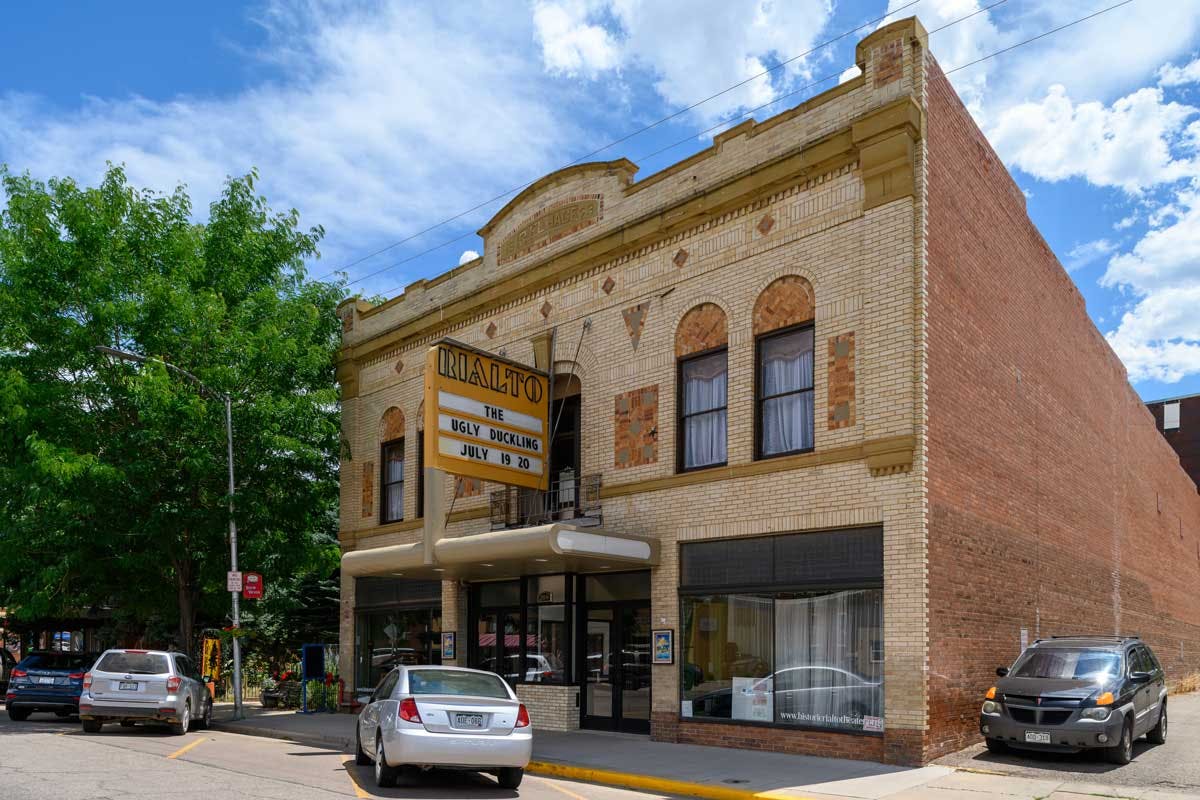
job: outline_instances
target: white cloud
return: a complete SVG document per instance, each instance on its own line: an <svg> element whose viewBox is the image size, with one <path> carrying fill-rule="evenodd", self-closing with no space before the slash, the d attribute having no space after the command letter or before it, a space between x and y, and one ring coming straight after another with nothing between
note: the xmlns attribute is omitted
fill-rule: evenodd
<svg viewBox="0 0 1200 800"><path fill-rule="evenodd" d="M1143 87L1107 106L1097 101L1074 103L1062 84L1054 84L1040 101L1022 103L1001 112L988 137L1006 162L1038 178L1053 182L1081 176L1096 186L1118 187L1133 195L1149 187L1191 176L1195 164L1173 156L1173 148L1181 141L1186 123L1199 109L1164 99L1161 88Z"/></svg>
<svg viewBox="0 0 1200 800"><path fill-rule="evenodd" d="M1180 68L1172 64L1167 64L1158 69L1159 86L1173 87L1200 82L1200 57Z"/></svg>
<svg viewBox="0 0 1200 800"><path fill-rule="evenodd" d="M552 71L571 75L584 74L589 76L616 67L619 57L619 45L603 25L588 23L588 6L580 2L536 2L533 8L533 20L546 67Z"/></svg>
<svg viewBox="0 0 1200 800"><path fill-rule="evenodd" d="M1171 224L1150 231L1128 252L1112 257L1100 285L1131 291L1137 298L1136 304L1122 316L1117 328L1106 336L1125 364L1133 380L1153 379L1165 382L1175 382L1188 375L1200 373L1200 293L1200 181L1178 195Z"/></svg>
<svg viewBox="0 0 1200 800"><path fill-rule="evenodd" d="M1104 238L1076 245L1067 255L1066 269L1070 272L1080 269L1113 253L1118 245Z"/></svg>
<svg viewBox="0 0 1200 800"><path fill-rule="evenodd" d="M567 162L587 142L532 45L531 22L502 5L489 10L427 7L397 2L368 10L333 2L270 6L262 17L270 38L263 55L282 67L286 82L261 82L235 94L216 97L178 97L162 103L140 98L90 99L67 113L29 96L0 95L0 160L39 176L68 175L93 183L109 160L126 163L132 183L167 190L184 180L201 214L228 174L242 174L257 165L262 176L260 187L275 207L301 209L304 224L323 224L328 232L318 275L372 249L370 242L392 242ZM397 269L362 289L367 292L387 290L413 277ZM491 206L462 221L468 227L484 221L498 206ZM424 248L449 237L441 230L413 243ZM359 275L387 262L383 257L355 269ZM490 18L487 27L477 24L480 14Z"/></svg>
<svg viewBox="0 0 1200 800"><path fill-rule="evenodd" d="M832 13L831 0L792 0L785 2L749 0L538 0L533 13L544 65L549 71L591 77L611 72L643 71L658 95L672 107L687 106L733 84L749 79L776 63L796 56L815 46ZM769 76L759 77L696 110L695 114L705 121L715 121L732 110L757 106L776 98L797 80L810 76L812 65L830 57L826 50L796 61Z"/></svg>
<svg viewBox="0 0 1200 800"><path fill-rule="evenodd" d="M458 263L460 266L470 262L479 258L480 254L473 250L468 249L463 251L459 258Z"/></svg>
<svg viewBox="0 0 1200 800"><path fill-rule="evenodd" d="M853 65L841 73L839 77L839 85L857 77L862 74L862 70L857 65Z"/></svg>
<svg viewBox="0 0 1200 800"><path fill-rule="evenodd" d="M1137 222L1138 218L1136 214L1132 214L1123 218L1113 225L1114 230L1120 231L1125 230L1133 226Z"/></svg>

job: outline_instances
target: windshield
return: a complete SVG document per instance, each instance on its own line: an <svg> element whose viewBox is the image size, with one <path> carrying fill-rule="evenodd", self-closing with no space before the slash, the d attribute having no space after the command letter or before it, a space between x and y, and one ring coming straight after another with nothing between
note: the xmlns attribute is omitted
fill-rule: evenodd
<svg viewBox="0 0 1200 800"><path fill-rule="evenodd" d="M1027 651L1014 666L1009 675L1016 677L1035 678L1070 679L1100 682L1120 673L1121 657L1119 653L1107 650L1052 648Z"/></svg>
<svg viewBox="0 0 1200 800"><path fill-rule="evenodd" d="M165 656L159 654L111 652L106 654L96 666L97 671L132 674L163 674L169 672L169 667Z"/></svg>
<svg viewBox="0 0 1200 800"><path fill-rule="evenodd" d="M409 671L409 689L413 695L452 695L510 699L505 684L498 676L486 674L448 670L425 669Z"/></svg>
<svg viewBox="0 0 1200 800"><path fill-rule="evenodd" d="M93 654L75 653L34 653L26 657L18 666L22 669L47 670L72 672L83 671L90 667L94 659Z"/></svg>

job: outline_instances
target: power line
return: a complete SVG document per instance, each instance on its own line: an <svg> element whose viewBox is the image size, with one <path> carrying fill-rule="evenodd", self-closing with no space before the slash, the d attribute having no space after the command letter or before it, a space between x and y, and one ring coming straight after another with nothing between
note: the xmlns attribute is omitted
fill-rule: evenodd
<svg viewBox="0 0 1200 800"><path fill-rule="evenodd" d="M724 128L741 118L750 116L783 100L840 76L842 70L805 85L735 117L728 119L657 150L637 157L639 163L655 157L680 145L693 141L699 136ZM445 241L381 268L372 273L350 281L347 285L351 285L410 262L472 236L471 231ZM998 6L1004 4L1008 0L997 0L989 5L981 8L929 31L931 35L958 24ZM1019 46L1019 44L998 51L979 60L984 60ZM404 284L387 290L381 294L386 296L403 289ZM1037 39L1054 32L1050 31L1031 40ZM969 65L954 68L957 70ZM1124 4L1133 0L1124 0Z"/></svg>
<svg viewBox="0 0 1200 800"><path fill-rule="evenodd" d="M922 1L911 0L905 4L886 14L863 23L815 46L809 50L792 57L675 112L627 134L569 162L558 169L565 169L635 137L717 98L780 69L797 60L826 47L868 26L873 25ZM318 281L354 266L445 225L525 188L537 181L540 177L522 184L482 202L466 210L432 225L320 276ZM378 273L356 278L354 282L364 280ZM471 234L465 234L462 239Z"/></svg>
<svg viewBox="0 0 1200 800"><path fill-rule="evenodd" d="M1017 43L1000 49L974 60L945 71L943 74L947 75L978 64L1086 21L1133 2L1133 0L1122 1ZM468 233L441 243L404 259L367 276L351 281L349 285L416 259L468 237L473 234ZM712 131L725 127L739 117L735 117L687 137L647 155L640 156L638 160L643 161L654 157ZM782 100L839 76L840 72L826 77L774 99L770 102L748 111L739 116L745 117L776 104ZM999 0L995 3L945 24L929 33L932 34L964 21L1007 1ZM385 296L405 288L401 285L383 292Z"/></svg>

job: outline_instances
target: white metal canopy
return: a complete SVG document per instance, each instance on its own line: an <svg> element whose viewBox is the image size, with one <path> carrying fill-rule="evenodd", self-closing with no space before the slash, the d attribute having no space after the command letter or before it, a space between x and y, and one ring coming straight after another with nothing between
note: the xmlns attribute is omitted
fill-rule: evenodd
<svg viewBox="0 0 1200 800"><path fill-rule="evenodd" d="M497 579L558 572L616 570L657 565L659 556L659 542L651 538L606 532L597 528L581 529L561 522L537 526L441 539L433 544L433 564L425 564L423 544L419 542L346 552L342 558L342 574L350 576L391 575L417 579Z"/></svg>

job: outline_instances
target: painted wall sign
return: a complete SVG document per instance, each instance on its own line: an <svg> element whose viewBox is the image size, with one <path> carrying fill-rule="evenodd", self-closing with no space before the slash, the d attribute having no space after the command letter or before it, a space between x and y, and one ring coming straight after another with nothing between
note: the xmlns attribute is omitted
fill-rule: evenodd
<svg viewBox="0 0 1200 800"><path fill-rule="evenodd" d="M518 226L500 242L497 259L498 264L502 265L535 251L597 222L601 217L603 201L601 195L588 195L568 198L546 207Z"/></svg>
<svg viewBox="0 0 1200 800"><path fill-rule="evenodd" d="M544 488L547 476L545 455L547 445L549 384L545 373L448 339L429 348L425 370L425 452L428 466L461 476L532 488Z"/></svg>

